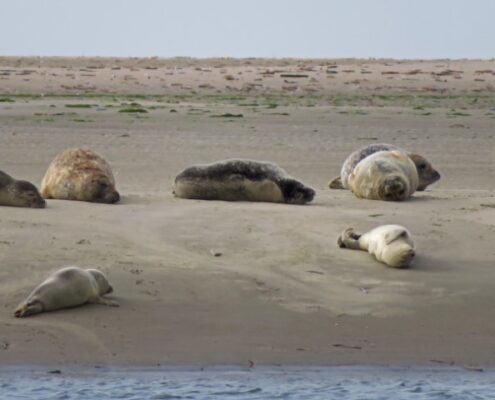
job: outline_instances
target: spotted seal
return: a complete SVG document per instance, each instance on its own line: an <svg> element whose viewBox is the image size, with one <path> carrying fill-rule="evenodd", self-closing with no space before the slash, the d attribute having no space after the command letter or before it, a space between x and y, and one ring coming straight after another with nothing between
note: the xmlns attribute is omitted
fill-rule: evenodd
<svg viewBox="0 0 495 400"><path fill-rule="evenodd" d="M44 208L46 204L45 200L44 200L36 187L30 182L15 179L3 171L0 171L0 206L28 207L35 208Z"/></svg>
<svg viewBox="0 0 495 400"><path fill-rule="evenodd" d="M210 164L194 165L183 170L175 179L174 192L175 196L182 198L211 200L271 202L294 204L303 204L313 201L315 191L287 174L284 170L272 163L241 159L229 159Z"/></svg>
<svg viewBox="0 0 495 400"><path fill-rule="evenodd" d="M430 162L420 155L407 152L399 147L391 144L382 143L380 144L373 144L365 146L353 152L347 157L342 166L340 176L335 178L329 182L329 187L333 189L349 189L348 182L348 178L357 164L366 157L379 151L396 150L406 152L416 166L418 174L419 182L416 190L421 191L425 190L426 187L439 180L441 177L438 171L434 169Z"/></svg>
<svg viewBox="0 0 495 400"><path fill-rule="evenodd" d="M389 201L400 201L408 199L414 192L418 185L418 176L416 167L410 158L405 153L394 150L377 152L360 161L349 176L348 183L350 190L359 198Z"/></svg>
<svg viewBox="0 0 495 400"><path fill-rule="evenodd" d="M71 148L63 151L56 156L49 166L42 181L41 188L41 193L44 198L49 199L75 200L91 202L108 203L114 203L120 200L120 196L115 187L115 182L112 171L109 165L101 156L89 149L75 148Z"/></svg>

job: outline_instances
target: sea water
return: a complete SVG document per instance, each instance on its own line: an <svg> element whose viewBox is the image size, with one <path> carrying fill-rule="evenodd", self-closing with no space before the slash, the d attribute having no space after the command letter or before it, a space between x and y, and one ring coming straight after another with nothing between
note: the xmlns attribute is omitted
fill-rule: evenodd
<svg viewBox="0 0 495 400"><path fill-rule="evenodd" d="M51 370L47 368L24 368L0 368L0 399L28 399L32 400L53 399L249 399L326 399L353 400L390 399L396 400L447 399L459 400L482 399L495 399L495 370L476 372L453 368L371 368L343 367L313 368L254 368L162 369L143 370L129 369L71 369Z"/></svg>

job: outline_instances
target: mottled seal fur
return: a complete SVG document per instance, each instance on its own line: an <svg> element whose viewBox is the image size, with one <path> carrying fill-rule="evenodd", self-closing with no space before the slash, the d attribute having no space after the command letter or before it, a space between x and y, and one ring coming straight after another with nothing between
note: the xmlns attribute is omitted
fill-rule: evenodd
<svg viewBox="0 0 495 400"><path fill-rule="evenodd" d="M348 181L349 189L359 198L363 198L375 200L394 201L400 201L408 199L415 191L418 185L418 176L416 167L408 155L400 151L392 150L394 151L383 151L377 152L361 160L356 166L353 171L349 176Z"/></svg>
<svg viewBox="0 0 495 400"><path fill-rule="evenodd" d="M115 181L110 166L101 156L89 149L73 148L64 151L57 155L49 166L41 184L41 193L44 198L51 199L74 200L105 203L115 203L121 198L115 187Z"/></svg>
<svg viewBox="0 0 495 400"><path fill-rule="evenodd" d="M342 166L340 176L335 178L329 182L329 187L333 189L349 189L348 182L348 178L358 163L366 157L379 151L385 151L396 150L404 152L409 156L416 166L418 174L419 182L416 190L421 191L425 190L426 187L440 179L440 173L434 169L430 162L420 155L407 152L397 146L384 143L380 144L373 144L365 146L353 152L347 157Z"/></svg>
<svg viewBox="0 0 495 400"><path fill-rule="evenodd" d="M102 304L112 306L119 306L116 302L103 298L103 295L111 293L114 290L103 273L95 269L83 269L76 267L66 267L55 272L33 290L26 300L21 303L15 311L15 317L25 317L43 312L79 306L87 303Z"/></svg>
<svg viewBox="0 0 495 400"><path fill-rule="evenodd" d="M397 268L408 268L415 256L414 244L410 233L405 227L398 225L383 225L377 227L366 233L361 235L354 232L353 228L348 228L342 233L337 242L340 247L367 251L379 261L389 266Z"/></svg>
<svg viewBox="0 0 495 400"><path fill-rule="evenodd" d="M178 175L175 180L174 193L177 197L193 199L234 201L250 201L273 202L295 204L304 204L313 200L315 191L288 175L284 170L272 163L238 159L230 159L209 164L195 165L187 168Z"/></svg>
<svg viewBox="0 0 495 400"><path fill-rule="evenodd" d="M15 179L3 171L0 171L0 206L28 207L35 208L44 208L46 204L44 200L36 187L30 182Z"/></svg>

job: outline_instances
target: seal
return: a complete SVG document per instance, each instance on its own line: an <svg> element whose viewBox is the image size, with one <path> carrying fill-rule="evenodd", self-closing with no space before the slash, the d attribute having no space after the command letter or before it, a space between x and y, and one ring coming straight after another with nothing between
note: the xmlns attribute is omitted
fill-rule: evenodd
<svg viewBox="0 0 495 400"><path fill-rule="evenodd" d="M349 189L348 182L348 178L358 163L366 157L379 151L397 150L404 152L409 156L416 166L419 180L418 186L416 190L421 191L425 190L426 187L439 180L441 176L438 171L434 169L430 162L420 155L414 153L410 153L396 146L390 144L383 143L379 144L373 144L365 146L351 153L343 163L340 176L335 178L329 182L329 187L332 189Z"/></svg>
<svg viewBox="0 0 495 400"><path fill-rule="evenodd" d="M229 159L210 164L194 165L183 170L175 179L174 192L175 196L182 198L210 200L238 201L271 202L294 204L304 204L313 200L315 191L288 175L283 169L272 163L240 159Z"/></svg>
<svg viewBox="0 0 495 400"><path fill-rule="evenodd" d="M15 179L3 171L0 171L0 205L3 206L26 207L37 208L44 208L47 204L40 194L37 188L30 182Z"/></svg>
<svg viewBox="0 0 495 400"><path fill-rule="evenodd" d="M52 161L47 170L41 184L41 194L46 199L77 200L81 201L105 203L114 203L120 200L120 196L115 187L115 181L110 166L101 156L89 149L75 148L71 148L59 153Z"/></svg>
<svg viewBox="0 0 495 400"><path fill-rule="evenodd" d="M66 267L55 272L33 290L29 296L16 309L14 315L17 317L25 317L43 312L79 306L87 303L108 305L109 306L118 306L117 302L101 297L112 292L114 290L103 273L95 269L83 269L76 267Z"/></svg>
<svg viewBox="0 0 495 400"><path fill-rule="evenodd" d="M398 225L381 225L362 235L354 232L353 228L347 228L339 237L337 241L339 247L367 251L379 261L391 267L400 268L408 268L415 256L414 244L410 233L405 227Z"/></svg>
<svg viewBox="0 0 495 400"><path fill-rule="evenodd" d="M353 171L349 176L348 181L349 189L359 198L390 201L401 201L409 198L414 192L418 185L418 176L416 166L406 154L400 151L392 150L394 151L383 151L377 152L361 160L356 166Z"/></svg>

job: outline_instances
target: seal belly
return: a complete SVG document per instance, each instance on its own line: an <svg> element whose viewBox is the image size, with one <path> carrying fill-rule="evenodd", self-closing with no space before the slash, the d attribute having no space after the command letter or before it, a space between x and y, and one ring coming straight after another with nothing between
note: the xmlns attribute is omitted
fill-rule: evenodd
<svg viewBox="0 0 495 400"><path fill-rule="evenodd" d="M257 180L252 180L240 178L239 179L233 178L221 181L209 179L200 179L181 178L176 181L174 189L174 193L177 197L193 199L234 201L247 201L270 202L284 202L283 194L279 187L276 183L269 179Z"/></svg>

